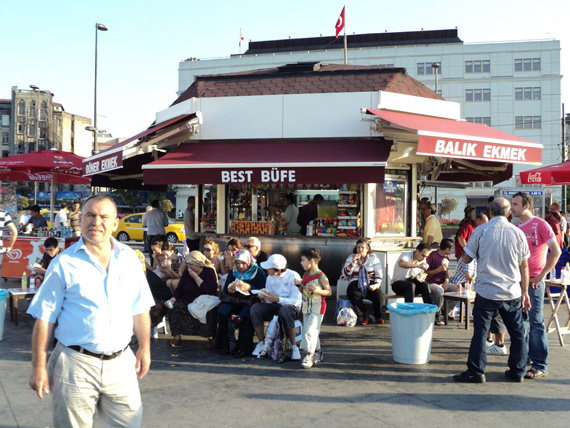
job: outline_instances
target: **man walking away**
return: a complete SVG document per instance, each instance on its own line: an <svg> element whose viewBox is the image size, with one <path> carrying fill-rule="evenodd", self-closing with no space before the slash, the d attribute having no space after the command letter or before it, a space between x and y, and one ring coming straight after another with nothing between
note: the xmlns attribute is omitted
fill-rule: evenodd
<svg viewBox="0 0 570 428"><path fill-rule="evenodd" d="M526 324L526 340L529 360L533 361L532 366L525 375L525 379L533 379L545 377L547 370L548 343L543 313L545 286L545 277L555 266L561 254L561 251L551 227L543 220L532 215L532 200L528 193L517 192L512 200L512 214L520 219L518 226L526 237L530 251L529 267L530 283L529 291L531 307ZM550 253L547 258L547 253L550 248Z"/></svg>
<svg viewBox="0 0 570 428"><path fill-rule="evenodd" d="M149 241L154 237L158 235L163 237L165 234L165 227L168 226L168 220L164 212L160 209L159 205L159 201L156 199L151 202L152 209L146 213L143 218L143 228L146 227L148 228L147 235ZM149 249L149 253L151 265L152 267L153 263L152 250Z"/></svg>
<svg viewBox="0 0 570 428"><path fill-rule="evenodd" d="M118 228L117 208L112 199L104 195L96 195L86 201L81 218L81 237L79 241L59 255L50 264L43 283L31 304L28 313L36 318L32 339L32 370L28 383L41 400L44 393L52 392L53 427L92 427L96 409L104 427L141 427L142 407L137 375L141 380L148 371L150 363L150 323L149 310L154 304L140 261L132 249L116 241L110 235ZM55 322L59 323L55 332L58 343L46 365L48 343ZM135 357L128 345L134 330L139 346Z"/></svg>
<svg viewBox="0 0 570 428"><path fill-rule="evenodd" d="M187 199L187 207L184 213L183 218L184 225L187 245L190 251L199 251L199 247L200 239L195 230L195 198L196 197L192 196Z"/></svg>
<svg viewBox="0 0 570 428"><path fill-rule="evenodd" d="M435 204L429 204L424 207L423 213L425 220L425 225L423 235L423 243L427 244L430 248L438 248L440 243L443 238L440 222L436 216L436 208Z"/></svg>
<svg viewBox="0 0 570 428"><path fill-rule="evenodd" d="M489 222L476 228L464 250L462 258L464 263L470 263L473 259L477 259L477 277L475 285L476 297L473 310L473 321L474 331L467 363L468 370L453 377L455 381L467 383L485 383L485 368L487 364L486 341L491 322L496 312L500 314L511 337L511 347L508 361L509 369L505 373L506 378L515 382L522 382L526 367L527 353L524 337L523 315L522 311L531 309L528 291L528 261L530 254L526 239L521 230L507 221L510 211L510 204L505 198L498 198L492 202L490 209L492 218Z"/></svg>

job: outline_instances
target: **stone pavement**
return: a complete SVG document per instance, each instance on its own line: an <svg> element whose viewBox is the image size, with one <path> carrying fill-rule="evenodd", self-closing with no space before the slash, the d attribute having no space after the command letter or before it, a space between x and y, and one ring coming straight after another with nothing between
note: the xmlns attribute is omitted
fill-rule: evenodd
<svg viewBox="0 0 570 428"><path fill-rule="evenodd" d="M206 350L204 338L185 338L182 347L173 349L168 346L169 337L162 335L152 343L152 363L150 372L140 383L144 405L144 427L275 427L376 427L381 426L404 427L495 427L526 426L568 427L570 418L570 355L568 347L560 347L553 333L550 337L550 369L548 378L516 384L506 382L503 376L508 358L496 356L489 357L486 385L466 385L454 383L451 376L464 370L471 332L458 327L458 321L447 327L437 327L434 333L431 359L428 365L414 366L394 363L391 356L390 325L348 328L333 326L333 309L330 304L322 334L325 361L309 370L302 370L295 361L278 365L270 359L236 359ZM0 342L0 427L51 427L50 395L41 402L28 387L31 354L30 347L33 319L23 314L17 328L6 318L4 340ZM4 287L17 284L10 280Z"/></svg>

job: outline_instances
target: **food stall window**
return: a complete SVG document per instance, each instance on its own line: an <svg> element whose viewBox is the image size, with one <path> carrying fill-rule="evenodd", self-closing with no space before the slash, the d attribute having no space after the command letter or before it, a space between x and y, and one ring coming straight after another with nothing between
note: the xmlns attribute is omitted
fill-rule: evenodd
<svg viewBox="0 0 570 428"><path fill-rule="evenodd" d="M385 176L385 183L377 183L375 191L375 205L374 212L375 236L387 236L391 235L402 236L406 236L407 224L407 184L405 176Z"/></svg>
<svg viewBox="0 0 570 428"><path fill-rule="evenodd" d="M289 203L287 194L293 195L296 205L300 209L311 202L316 195L320 195L324 198L318 204L316 213L309 236L361 237L360 215L361 209L361 184L321 185L300 185L292 186L278 185L229 185L229 215L230 233L248 235L288 235L287 221L283 217ZM298 235L298 231L292 234Z"/></svg>
<svg viewBox="0 0 570 428"><path fill-rule="evenodd" d="M217 230L217 185L204 185L202 188L202 218L200 224L200 232L211 232L215 233Z"/></svg>

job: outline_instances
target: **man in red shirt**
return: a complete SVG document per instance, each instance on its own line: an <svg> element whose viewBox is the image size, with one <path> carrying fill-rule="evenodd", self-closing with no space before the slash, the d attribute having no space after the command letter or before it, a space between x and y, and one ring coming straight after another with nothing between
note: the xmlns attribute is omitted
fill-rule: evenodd
<svg viewBox="0 0 570 428"><path fill-rule="evenodd" d="M526 236L530 252L530 257L528 261L529 277L529 292L531 307L528 313L528 321L525 321L525 333L528 350L528 359L532 361L532 366L525 375L525 379L536 379L546 375L547 367L548 345L543 313L545 286L545 277L555 266L561 254L561 250L558 244L552 229L546 221L532 215L532 200L528 193L517 192L512 200L511 209L512 214L520 219L518 226Z"/></svg>
<svg viewBox="0 0 570 428"><path fill-rule="evenodd" d="M467 242L472 233L475 228L474 218L476 212L475 208L469 205L464 208L465 218L461 221L457 236L455 247L455 257L459 260L463 254L463 249L467 244Z"/></svg>
<svg viewBox="0 0 570 428"><path fill-rule="evenodd" d="M561 248L562 246L562 242L563 242L559 220L552 213L549 207L545 207L545 219L552 229L559 247Z"/></svg>

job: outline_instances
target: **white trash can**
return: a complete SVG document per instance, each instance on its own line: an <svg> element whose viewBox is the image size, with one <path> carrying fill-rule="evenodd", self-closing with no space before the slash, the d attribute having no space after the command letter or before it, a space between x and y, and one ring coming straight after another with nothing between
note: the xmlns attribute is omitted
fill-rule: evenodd
<svg viewBox="0 0 570 428"><path fill-rule="evenodd" d="M431 345L435 316L437 309L437 305L414 303L393 303L388 306L390 313L390 323L392 343L393 358L395 362L406 364L425 364L429 361L431 350Z"/></svg>
<svg viewBox="0 0 570 428"><path fill-rule="evenodd" d="M3 338L4 328L4 324L6 313L6 308L8 295L8 291L4 289L0 289L0 342Z"/></svg>

